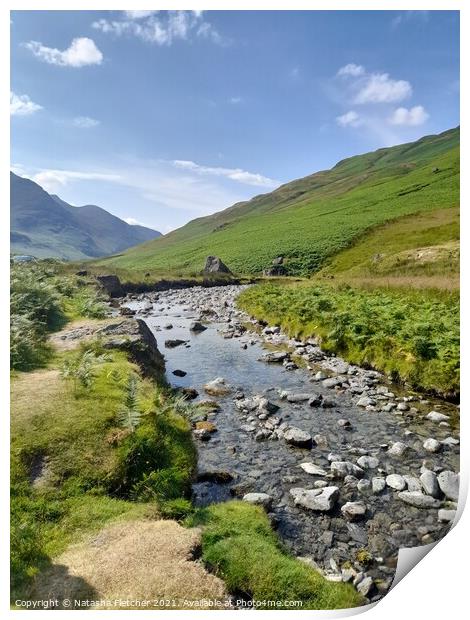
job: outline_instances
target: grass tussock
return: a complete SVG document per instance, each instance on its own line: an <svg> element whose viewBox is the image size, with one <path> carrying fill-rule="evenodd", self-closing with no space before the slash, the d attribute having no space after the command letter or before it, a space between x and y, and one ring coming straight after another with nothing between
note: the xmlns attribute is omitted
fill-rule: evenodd
<svg viewBox="0 0 470 620"><path fill-rule="evenodd" d="M459 299L457 294L443 291L388 289L365 289L342 285L337 287L320 284L304 283L300 285L285 286L273 284L254 287L243 292L238 299L239 305L251 315L270 323L279 325L293 337L319 337L324 349L341 355L350 362L376 368L389 374L394 380L406 382L415 388L447 395L459 394Z"/></svg>
<svg viewBox="0 0 470 620"><path fill-rule="evenodd" d="M254 600L258 609L269 608L267 601L279 601L280 605L275 609L293 609L288 601L301 601L302 605L295 609L327 609L355 607L363 602L360 596L350 584L331 583L310 567L289 555L284 551L262 508L239 501L232 501L225 503L212 505L195 513L188 522L192 525L198 525L203 528L202 539L202 558L225 582L229 591Z"/></svg>

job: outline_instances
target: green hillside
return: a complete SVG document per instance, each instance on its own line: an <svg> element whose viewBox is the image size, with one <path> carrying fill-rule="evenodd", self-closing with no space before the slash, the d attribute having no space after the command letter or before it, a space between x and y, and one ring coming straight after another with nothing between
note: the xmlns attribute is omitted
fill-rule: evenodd
<svg viewBox="0 0 470 620"><path fill-rule="evenodd" d="M129 269L143 269L158 273L193 274L202 268L206 255L218 255L235 271L241 273L260 273L278 255L284 255L289 275L307 275L320 269L327 258L348 247L368 229L403 216L459 206L459 127L435 136L427 136L415 142L384 149L342 160L331 169L286 184L271 193L259 196L208 217L196 219L179 229L163 237L135 247L122 254L99 260L97 264Z"/></svg>

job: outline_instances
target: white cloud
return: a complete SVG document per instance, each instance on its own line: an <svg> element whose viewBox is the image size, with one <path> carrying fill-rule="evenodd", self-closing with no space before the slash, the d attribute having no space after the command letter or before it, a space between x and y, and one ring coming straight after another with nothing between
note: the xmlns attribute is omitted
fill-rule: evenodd
<svg viewBox="0 0 470 620"><path fill-rule="evenodd" d="M425 24L429 19L429 10L409 10L401 13L392 19L391 24L392 28L394 29L403 24L412 20L419 21Z"/></svg>
<svg viewBox="0 0 470 620"><path fill-rule="evenodd" d="M239 96L237 96L229 98L229 103L234 104L234 105L239 104L243 102L243 98Z"/></svg>
<svg viewBox="0 0 470 620"><path fill-rule="evenodd" d="M361 120L357 112L353 111L349 111L341 116L336 117L336 121L339 126L344 127L350 126L353 127L357 127L361 124Z"/></svg>
<svg viewBox="0 0 470 620"><path fill-rule="evenodd" d="M135 19L137 20L145 18L150 16L159 11L153 10L126 10L128 11L124 11L125 15L130 19Z"/></svg>
<svg viewBox="0 0 470 620"><path fill-rule="evenodd" d="M35 56L46 63L60 66L81 67L89 65L100 64L103 59L103 55L92 39L85 37L82 37L73 39L70 46L66 49L62 51L58 49L45 46L41 43L36 41L31 41L25 44L25 47L31 51Z"/></svg>
<svg viewBox="0 0 470 620"><path fill-rule="evenodd" d="M394 80L386 73L373 73L368 76L364 83L361 83L359 91L355 96L354 103L358 104L377 103L392 103L401 101L412 95L412 86L408 81L402 80Z"/></svg>
<svg viewBox="0 0 470 620"><path fill-rule="evenodd" d="M244 184L268 188L273 188L278 186L279 182L264 176L257 173L252 173L238 168L234 169L228 168L202 166L192 161L182 160L172 160L172 165L177 168L204 175L210 175L224 177Z"/></svg>
<svg viewBox="0 0 470 620"><path fill-rule="evenodd" d="M76 180L99 180L104 181L117 182L121 179L120 175L114 174L76 171L46 169L38 172L30 176L31 179L40 185L48 192L55 192L69 184L69 182Z"/></svg>
<svg viewBox="0 0 470 620"><path fill-rule="evenodd" d="M72 122L72 123L75 127L87 129L88 128L92 128L98 126L101 122L97 120L90 117L85 116L81 116L79 117L75 117Z"/></svg>
<svg viewBox="0 0 470 620"><path fill-rule="evenodd" d="M349 63L338 70L337 75L340 76L345 76L358 77L364 75L365 71L364 67L362 65L358 65L353 63Z"/></svg>
<svg viewBox="0 0 470 620"><path fill-rule="evenodd" d="M423 106L419 105L408 109L404 107L397 108L389 119L389 123L395 125L416 126L424 124L428 120L429 116Z"/></svg>
<svg viewBox="0 0 470 620"><path fill-rule="evenodd" d="M33 102L28 95L17 95L13 92L10 91L10 116L25 116L30 115L34 113L39 110L43 109L41 105Z"/></svg>
<svg viewBox="0 0 470 620"><path fill-rule="evenodd" d="M105 33L110 33L116 36L130 35L141 39L146 42L162 46L171 45L177 40L184 41L194 38L204 38L218 44L224 44L224 39L210 23L204 20L202 11L195 11L176 10L172 11L125 11L123 19L115 20L100 19L92 23L92 27Z"/></svg>

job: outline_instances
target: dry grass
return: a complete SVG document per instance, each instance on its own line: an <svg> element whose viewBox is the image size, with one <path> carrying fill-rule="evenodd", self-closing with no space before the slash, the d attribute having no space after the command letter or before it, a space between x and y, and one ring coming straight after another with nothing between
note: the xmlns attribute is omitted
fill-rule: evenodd
<svg viewBox="0 0 470 620"><path fill-rule="evenodd" d="M223 581L206 571L202 564L193 559L200 545L200 533L198 529L186 529L174 521L145 521L141 520L117 524L107 527L84 543L72 546L56 560L52 566L37 577L34 589L34 597L38 599L56 598L105 600L175 600L177 608L185 608L184 599L191 601L202 599L225 601L228 596ZM118 608L118 605L109 604L102 608Z"/></svg>
<svg viewBox="0 0 470 620"><path fill-rule="evenodd" d="M63 381L61 381L59 370L55 369L46 369L23 373L19 373L14 376L10 385L11 407L11 419L12 425L17 426L26 423L37 415L38 409L47 404L55 402L61 392L65 393L65 389Z"/></svg>

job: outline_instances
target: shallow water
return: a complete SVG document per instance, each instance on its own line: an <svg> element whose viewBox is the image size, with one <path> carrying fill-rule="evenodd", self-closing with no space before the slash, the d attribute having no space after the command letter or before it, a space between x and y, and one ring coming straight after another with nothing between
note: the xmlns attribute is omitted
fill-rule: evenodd
<svg viewBox="0 0 470 620"><path fill-rule="evenodd" d="M438 454L430 454L423 449L423 441L429 437L441 440L451 435L457 438L456 430L442 427L425 419L424 415L433 409L456 415L457 408L436 400L409 403L419 409L417 414L367 411L355 405L359 397L348 390L341 393L311 381L313 372L304 367L289 371L279 364L267 364L257 360L266 350L260 342L243 348L241 344L248 343L253 334L245 334L240 338L225 339L218 330L227 329L227 321L205 323L208 329L201 333L190 332L189 324L200 317L201 300L217 309L228 291L192 289L159 293L149 314L142 316L154 333L160 349L165 355L168 381L174 386L193 387L199 392L199 400L212 397L204 394L203 385L217 377L224 377L229 384L249 397L262 393L281 408L275 415L290 425L309 432L313 436L321 433L325 441L308 450L288 446L284 440L255 441L255 433L242 429L252 422L234 406L234 394L216 398L222 410L208 416L218 429L209 442L198 442L200 472L229 472L234 479L229 483L197 482L194 486L194 500L199 505L225 500L249 492L264 492L273 497L272 521L283 540L296 555L312 558L323 569L336 572L346 560L354 562L358 549L367 548L374 558L367 571L372 577L382 579L384 592L393 578L397 549L401 546L416 546L442 537L450 527L437 521L437 509L420 509L404 504L390 487L377 496L370 490L360 493L354 481L346 484L343 480L328 482L340 487L340 499L331 513L316 513L294 506L288 491L294 487L313 488L313 481L321 479L304 472L299 466L301 462L311 461L329 471L330 465L327 457L330 452L338 453L342 460L354 462L362 454L378 457L381 469L365 471L365 478L392 473L419 477L422 463L438 472L443 469L459 470L459 446L446 447ZM335 399L337 405L331 409L313 408L306 403L292 404L279 398L278 389L296 392L315 392ZM347 522L339 511L342 503L363 500L367 507L366 519L356 523ZM404 457L393 457L386 452L387 446L396 441L405 443L411 448ZM188 344L168 349L163 343L168 339L186 340ZM150 296L125 304L137 310L142 309ZM346 430L338 425L338 419L348 419L352 429ZM222 307L220 314L229 318L233 312ZM183 378L171 373L178 369L188 373ZM164 328L169 322L174 326L170 329Z"/></svg>

